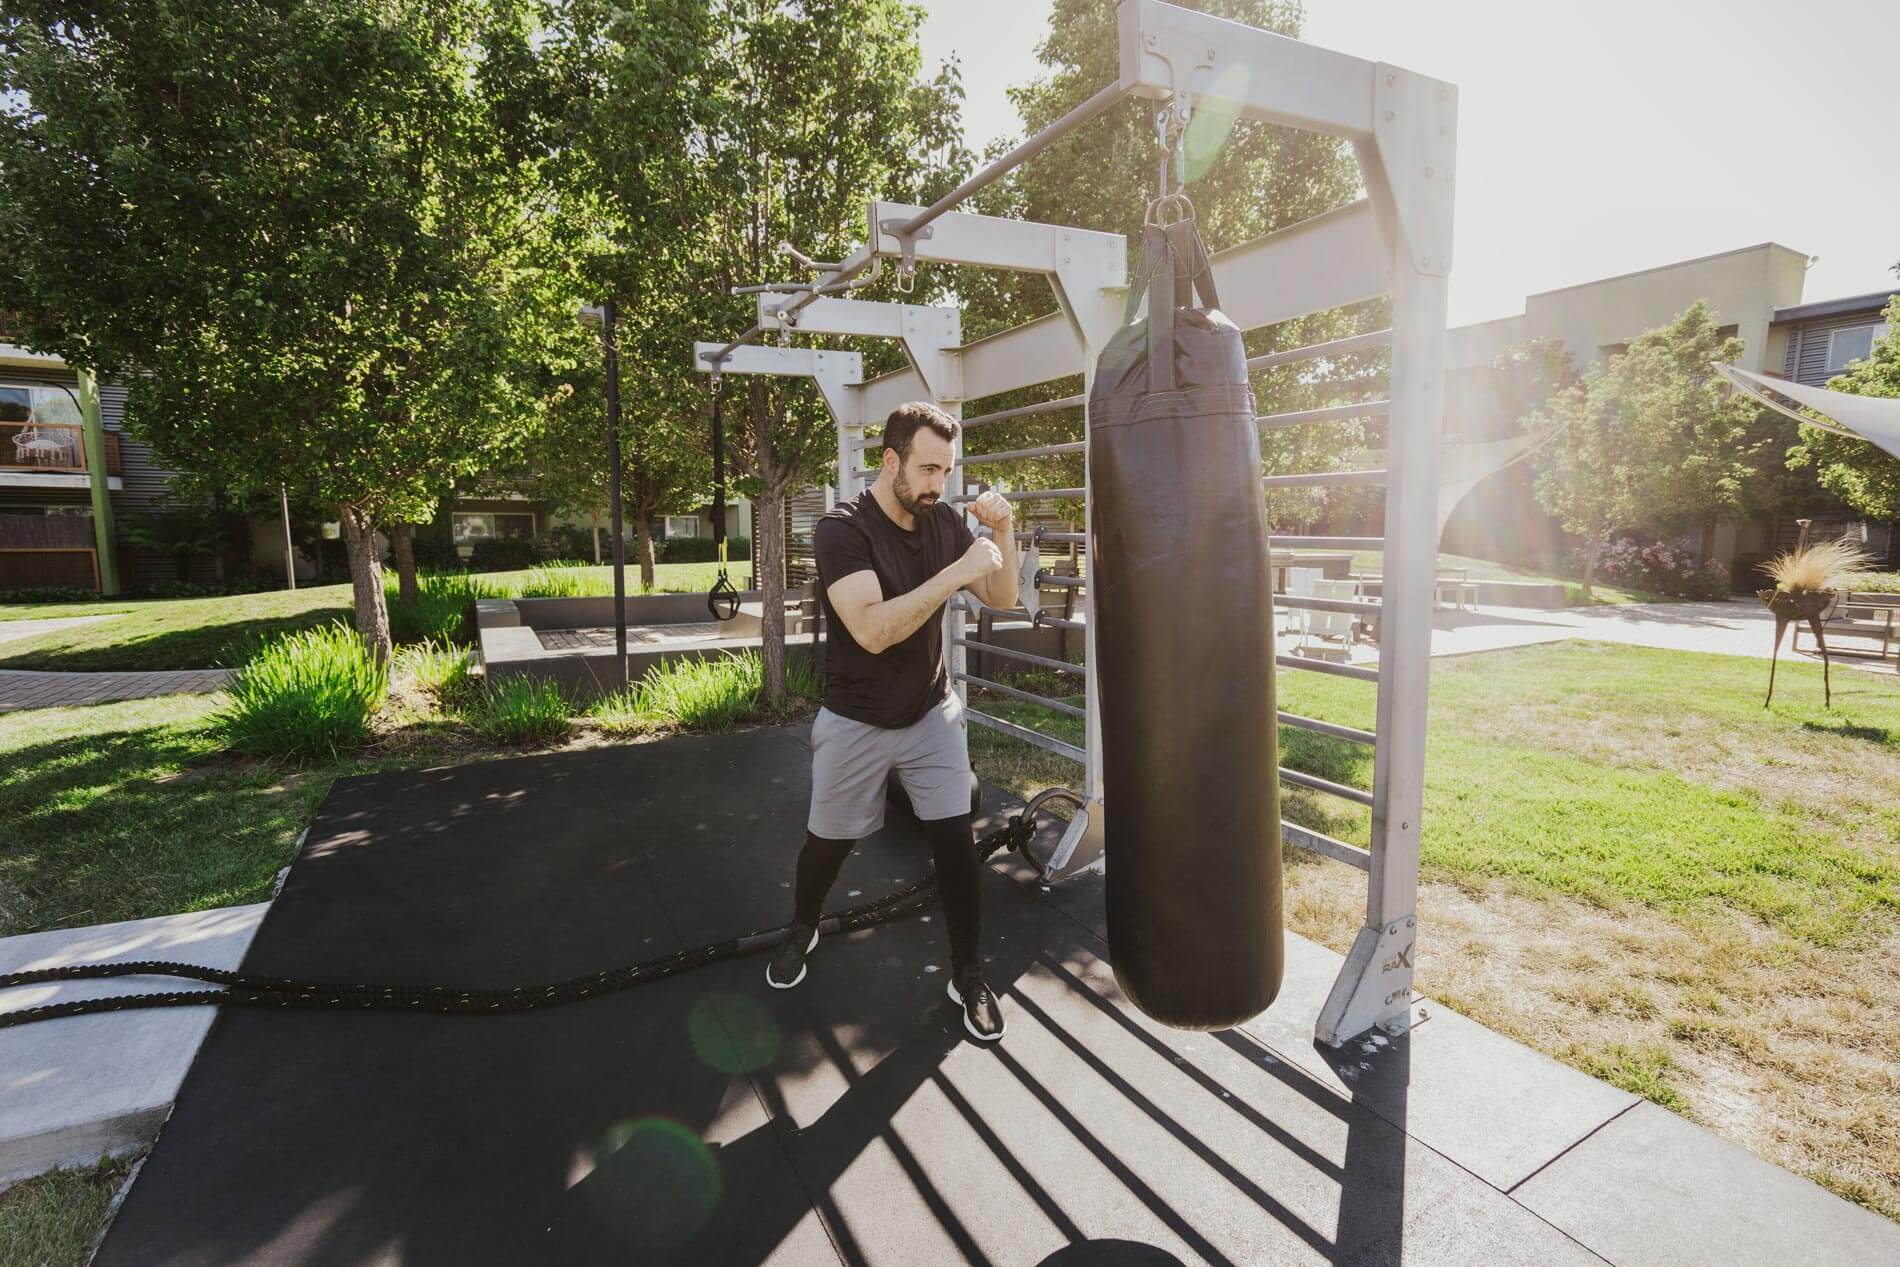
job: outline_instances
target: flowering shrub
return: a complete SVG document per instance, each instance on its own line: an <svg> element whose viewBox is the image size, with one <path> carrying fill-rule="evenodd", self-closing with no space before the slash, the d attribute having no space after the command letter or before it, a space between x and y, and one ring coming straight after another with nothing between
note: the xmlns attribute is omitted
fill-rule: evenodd
<svg viewBox="0 0 1900 1267"><path fill-rule="evenodd" d="M1607 545L1598 561L1598 575L1613 584L1674 597L1712 599L1725 597L1729 592L1729 571L1715 560L1700 561L1692 552L1663 543L1644 543L1628 537Z"/></svg>

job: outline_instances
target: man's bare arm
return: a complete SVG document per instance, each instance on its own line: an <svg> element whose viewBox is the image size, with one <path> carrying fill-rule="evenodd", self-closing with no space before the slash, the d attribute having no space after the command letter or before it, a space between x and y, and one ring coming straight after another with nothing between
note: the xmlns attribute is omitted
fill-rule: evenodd
<svg viewBox="0 0 1900 1267"><path fill-rule="evenodd" d="M959 559L913 590L885 600L874 570L864 569L835 581L826 591L835 611L855 642L874 655L904 640L921 627L948 598L966 585L974 587L1001 565L1001 556L991 541L979 540Z"/></svg>

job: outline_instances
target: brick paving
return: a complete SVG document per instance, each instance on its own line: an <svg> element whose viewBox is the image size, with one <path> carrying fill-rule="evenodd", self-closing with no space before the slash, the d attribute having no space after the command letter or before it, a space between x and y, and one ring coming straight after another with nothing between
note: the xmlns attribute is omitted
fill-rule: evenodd
<svg viewBox="0 0 1900 1267"><path fill-rule="evenodd" d="M221 689L233 673L228 669L200 669L175 671L70 673L10 670L0 670L0 712L57 707L76 706L185 693L208 693Z"/></svg>

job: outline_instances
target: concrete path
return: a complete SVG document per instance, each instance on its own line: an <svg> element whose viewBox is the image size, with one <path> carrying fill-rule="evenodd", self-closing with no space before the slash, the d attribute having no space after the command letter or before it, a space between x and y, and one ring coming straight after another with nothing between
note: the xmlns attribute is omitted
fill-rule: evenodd
<svg viewBox="0 0 1900 1267"><path fill-rule="evenodd" d="M112 614L73 617L0 621L0 643L23 640L38 635L115 618Z"/></svg>
<svg viewBox="0 0 1900 1267"><path fill-rule="evenodd" d="M0 1031L0 1185L60 1166L79 1165L147 1145L165 1119L180 1084L214 1017L214 1008L204 1006L72 1017ZM0 973L112 960L175 960L236 969L269 904L265 903L190 914L40 933L0 940ZM20 988L0 992L0 1014L77 999L212 987L168 978L127 978Z"/></svg>
<svg viewBox="0 0 1900 1267"><path fill-rule="evenodd" d="M93 704L184 693L208 693L221 689L233 674L228 668L169 671L76 673L0 670L0 712Z"/></svg>
<svg viewBox="0 0 1900 1267"><path fill-rule="evenodd" d="M1760 602L1739 600L1731 602L1664 603L1544 610L1491 606L1436 612L1432 643L1433 657L1461 655L1579 638L1647 647L1767 659L1771 656L1775 618ZM1871 654L1879 645L1860 637L1839 637L1829 642L1834 667L1895 674L1896 662L1891 656L1883 662ZM1820 664L1811 636L1804 635L1801 652L1791 652L1792 638L1784 638L1780 658ZM1352 649L1353 664L1377 663L1377 647L1362 643ZM1298 633L1280 634L1282 652L1289 652L1300 643Z"/></svg>

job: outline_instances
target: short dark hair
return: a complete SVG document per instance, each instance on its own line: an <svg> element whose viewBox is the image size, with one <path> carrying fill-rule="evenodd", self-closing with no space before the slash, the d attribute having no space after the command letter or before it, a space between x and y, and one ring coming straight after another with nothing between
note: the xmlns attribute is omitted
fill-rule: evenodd
<svg viewBox="0 0 1900 1267"><path fill-rule="evenodd" d="M917 401L900 405L889 414L882 435L882 447L896 451L901 463L907 461L918 428L927 428L953 444L960 433L960 424L940 408L928 402Z"/></svg>

